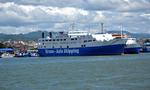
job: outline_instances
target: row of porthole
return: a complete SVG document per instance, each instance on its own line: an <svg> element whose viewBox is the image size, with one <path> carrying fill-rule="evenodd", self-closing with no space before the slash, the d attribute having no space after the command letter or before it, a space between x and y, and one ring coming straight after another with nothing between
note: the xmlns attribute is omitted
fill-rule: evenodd
<svg viewBox="0 0 150 90"><path fill-rule="evenodd" d="M93 40L84 40L84 42L88 42L97 41L95 39Z"/></svg>
<svg viewBox="0 0 150 90"><path fill-rule="evenodd" d="M46 41L66 41L66 39L51 39L47 40L42 40L43 42ZM84 42L88 42L97 41L95 39L93 40L84 40ZM77 40L77 38L71 38L71 40Z"/></svg>
<svg viewBox="0 0 150 90"><path fill-rule="evenodd" d="M44 41L66 41L66 39L51 39L49 40L41 40Z"/></svg>
<svg viewBox="0 0 150 90"><path fill-rule="evenodd" d="M45 46L39 46L39 48L48 48ZM55 48L53 45L52 48ZM69 48L69 46L65 47L68 48ZM59 47L62 48L62 46Z"/></svg>
<svg viewBox="0 0 150 90"><path fill-rule="evenodd" d="M81 45L81 47L86 47L86 45ZM55 48L53 45L52 48ZM69 48L69 46L65 47L68 48ZM46 48L46 46L43 47ZM62 46L59 47L62 48ZM42 46L41 47L42 49Z"/></svg>
<svg viewBox="0 0 150 90"><path fill-rule="evenodd" d="M48 40L42 40L43 42L46 41L66 41L66 39L52 39ZM71 38L71 40L77 40L77 38Z"/></svg>

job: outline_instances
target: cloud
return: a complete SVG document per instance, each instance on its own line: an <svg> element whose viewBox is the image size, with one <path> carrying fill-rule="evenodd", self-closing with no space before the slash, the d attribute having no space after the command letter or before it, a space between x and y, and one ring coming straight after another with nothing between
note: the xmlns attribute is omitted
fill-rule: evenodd
<svg viewBox="0 0 150 90"><path fill-rule="evenodd" d="M69 29L71 24L75 22L76 29L83 30L89 30L89 28L97 30L99 30L100 26L100 22L104 22L105 24L105 28L108 30L115 30L120 28L118 28L122 23L126 29L127 31L136 32L143 32L147 31L147 28L150 28L149 24L150 22L150 1L148 0L37 0L25 0L0 0L0 32L13 33L28 33L26 32L34 31L33 28L37 30L65 30Z"/></svg>
<svg viewBox="0 0 150 90"><path fill-rule="evenodd" d="M143 13L145 14L141 14L141 16L150 20L150 13Z"/></svg>
<svg viewBox="0 0 150 90"><path fill-rule="evenodd" d="M80 8L88 10L111 10L128 11L138 11L148 9L150 9L150 1L148 0L37 0L39 1L35 0L0 0L0 2L4 3L9 2L13 2L17 4L28 5L40 5L44 6L59 7L61 8L66 7L71 7Z"/></svg>
<svg viewBox="0 0 150 90"><path fill-rule="evenodd" d="M78 20L78 16L79 17L87 16L88 15L88 11L83 10L81 9L69 7L62 8L54 7L38 6L24 5L20 5L13 3L0 3L0 20L1 18L0 25L3 26L17 26L33 24L46 23L53 23L57 22L56 23L68 21L69 23L69 21L73 21Z"/></svg>
<svg viewBox="0 0 150 90"><path fill-rule="evenodd" d="M6 30L6 33L11 30L14 31L19 31L17 32L10 32L13 33L25 33L24 31L28 32L33 31L32 28L37 27L39 28L37 29L43 30L41 29L47 30L45 29L53 30L51 29L55 30L59 28L58 26L63 26L61 25L57 25L60 24L76 22L84 21L89 16L89 12L85 10L77 8L67 7L62 8L56 7L46 6L42 6L24 5L20 5L13 3L15 2L10 2L8 3L0 3L0 32L2 32ZM26 26L28 30L23 30ZM13 29L15 29L16 27L16 30ZM12 29L10 29L11 27Z"/></svg>
<svg viewBox="0 0 150 90"><path fill-rule="evenodd" d="M143 10L145 10L149 11L150 7L150 1L148 0L124 0L124 4L123 2L121 6L120 5L121 8L116 9L120 11L131 12L143 12Z"/></svg>

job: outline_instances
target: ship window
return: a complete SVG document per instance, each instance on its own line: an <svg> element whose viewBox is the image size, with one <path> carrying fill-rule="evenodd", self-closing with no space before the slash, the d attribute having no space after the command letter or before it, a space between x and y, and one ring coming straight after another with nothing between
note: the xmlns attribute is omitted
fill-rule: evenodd
<svg viewBox="0 0 150 90"><path fill-rule="evenodd" d="M59 40L62 41L62 39Z"/></svg>
<svg viewBox="0 0 150 90"><path fill-rule="evenodd" d="M81 45L81 47L86 47L86 45Z"/></svg>
<svg viewBox="0 0 150 90"><path fill-rule="evenodd" d="M66 39L63 40L66 41Z"/></svg>
<svg viewBox="0 0 150 90"><path fill-rule="evenodd" d="M51 47L54 48L54 46Z"/></svg>
<svg viewBox="0 0 150 90"><path fill-rule="evenodd" d="M49 40L44 40L47 41Z"/></svg>
<svg viewBox="0 0 150 90"><path fill-rule="evenodd" d="M71 40L74 40L74 38L71 38Z"/></svg>
<svg viewBox="0 0 150 90"><path fill-rule="evenodd" d="M44 41L43 39L42 41Z"/></svg>
<svg viewBox="0 0 150 90"><path fill-rule="evenodd" d="M88 42L91 42L93 40L88 40Z"/></svg>
<svg viewBox="0 0 150 90"><path fill-rule="evenodd" d="M69 46L66 47L69 48Z"/></svg>
<svg viewBox="0 0 150 90"><path fill-rule="evenodd" d="M87 42L87 40L83 41L86 42Z"/></svg>
<svg viewBox="0 0 150 90"><path fill-rule="evenodd" d="M59 47L62 48L62 46Z"/></svg>
<svg viewBox="0 0 150 90"><path fill-rule="evenodd" d="M51 40L52 39L48 40L51 41Z"/></svg>
<svg viewBox="0 0 150 90"><path fill-rule="evenodd" d="M81 47L84 47L82 44Z"/></svg>
<svg viewBox="0 0 150 90"><path fill-rule="evenodd" d="M46 48L46 46L43 47Z"/></svg>
<svg viewBox="0 0 150 90"><path fill-rule="evenodd" d="M44 46L44 43L43 44Z"/></svg>
<svg viewBox="0 0 150 90"><path fill-rule="evenodd" d="M55 39L52 40L55 41Z"/></svg>
<svg viewBox="0 0 150 90"><path fill-rule="evenodd" d="M77 40L77 38L74 39Z"/></svg>
<svg viewBox="0 0 150 90"><path fill-rule="evenodd" d="M59 41L59 39L56 40Z"/></svg>

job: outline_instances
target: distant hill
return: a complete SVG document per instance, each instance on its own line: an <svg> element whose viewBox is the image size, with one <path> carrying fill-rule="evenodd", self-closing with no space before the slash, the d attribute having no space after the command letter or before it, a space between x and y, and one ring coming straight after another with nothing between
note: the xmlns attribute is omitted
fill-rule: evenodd
<svg viewBox="0 0 150 90"><path fill-rule="evenodd" d="M25 34L6 34L0 33L0 41L13 40L21 40L25 41L32 40L37 41L39 37L40 39L42 31L35 31L37 32L32 32ZM140 39L141 38L150 38L150 34L144 33L131 33L127 31L122 32L125 33L130 36L133 37ZM120 31L108 31L108 33L120 33ZM47 36L48 34L48 32L46 31L44 31Z"/></svg>
<svg viewBox="0 0 150 90"><path fill-rule="evenodd" d="M16 41L20 40L27 41L32 40L37 41L39 37L40 39L42 31L38 31L36 32L32 32L25 34L6 34L0 33L0 41L12 40L16 40ZM45 33L49 33L47 32L45 31Z"/></svg>

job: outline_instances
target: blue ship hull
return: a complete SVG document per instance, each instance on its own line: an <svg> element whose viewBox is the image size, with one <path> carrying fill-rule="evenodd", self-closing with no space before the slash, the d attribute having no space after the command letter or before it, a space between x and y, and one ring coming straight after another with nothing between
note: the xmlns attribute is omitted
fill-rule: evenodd
<svg viewBox="0 0 150 90"><path fill-rule="evenodd" d="M150 52L150 48L145 47L145 49L144 47L142 52Z"/></svg>
<svg viewBox="0 0 150 90"><path fill-rule="evenodd" d="M124 51L125 54L136 54L140 53L140 51L141 47L134 47L130 48L125 48Z"/></svg>
<svg viewBox="0 0 150 90"><path fill-rule="evenodd" d="M104 46L92 47L72 48L53 48L55 49L49 48L51 49L47 48L43 49L38 49L38 54L41 56L88 56L103 55L119 55L123 53L124 51L124 46L126 45L122 44L119 44L115 45L110 45Z"/></svg>

